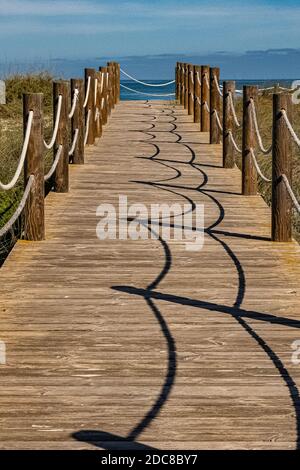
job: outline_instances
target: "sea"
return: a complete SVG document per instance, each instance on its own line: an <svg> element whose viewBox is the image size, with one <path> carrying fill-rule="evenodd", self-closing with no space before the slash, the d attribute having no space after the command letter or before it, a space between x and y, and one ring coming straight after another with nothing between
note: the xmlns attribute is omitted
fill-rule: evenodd
<svg viewBox="0 0 300 470"><path fill-rule="evenodd" d="M121 83L125 88L121 87L121 100L174 100L175 86L174 84L162 87L143 85L131 80L122 80ZM267 88L278 84L283 87L290 88L295 79L274 79L270 80L235 80L237 90L242 90L244 85L256 85L260 88ZM154 80L141 79L141 81L145 82L151 85L156 85L172 81L172 78L168 79ZM128 90L129 87L132 90Z"/></svg>

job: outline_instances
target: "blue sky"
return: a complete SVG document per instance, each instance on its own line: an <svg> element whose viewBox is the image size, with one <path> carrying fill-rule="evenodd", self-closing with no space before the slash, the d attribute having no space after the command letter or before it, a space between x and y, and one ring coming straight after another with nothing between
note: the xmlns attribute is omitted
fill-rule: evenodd
<svg viewBox="0 0 300 470"><path fill-rule="evenodd" d="M289 48L300 49L300 1L290 0L283 1L273 0L232 1L206 0L135 0L131 1L109 0L0 0L0 61L19 61L25 58L32 60L39 57L48 58L77 58L107 56L112 57L166 54L193 55L205 55L217 52L226 52L234 55L247 51Z"/></svg>

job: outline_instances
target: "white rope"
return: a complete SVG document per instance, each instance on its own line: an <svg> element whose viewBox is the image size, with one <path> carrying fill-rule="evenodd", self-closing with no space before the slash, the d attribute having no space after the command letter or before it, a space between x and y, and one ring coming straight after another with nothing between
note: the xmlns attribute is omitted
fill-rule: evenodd
<svg viewBox="0 0 300 470"><path fill-rule="evenodd" d="M28 180L23 196L16 210L13 215L10 219L0 230L0 238L2 238L13 226L24 209L25 205L30 193L34 180L34 175L31 175Z"/></svg>
<svg viewBox="0 0 300 470"><path fill-rule="evenodd" d="M264 176L258 164L253 148L250 148L250 154L252 158L254 164L257 172L262 179L266 182L270 183L272 180Z"/></svg>
<svg viewBox="0 0 300 470"><path fill-rule="evenodd" d="M98 85L98 80L96 77L95 82L94 97L94 105L96 106L97 101Z"/></svg>
<svg viewBox="0 0 300 470"><path fill-rule="evenodd" d="M72 106L71 110L69 114L69 119L71 119L74 115L76 108L78 100L79 92L79 91L80 90L76 89L75 88L74 93L73 99Z"/></svg>
<svg viewBox="0 0 300 470"><path fill-rule="evenodd" d="M204 76L205 81L208 89L210 89L210 86L208 78L207 73L205 73Z"/></svg>
<svg viewBox="0 0 300 470"><path fill-rule="evenodd" d="M273 90L277 87L275 85L271 87L261 88L259 88L258 91L261 92Z"/></svg>
<svg viewBox="0 0 300 470"><path fill-rule="evenodd" d="M253 118L254 126L257 138L258 144L260 149L265 155L269 154L272 150L273 146L271 143L271 146L267 149L265 148L263 144L261 135L259 129L255 104L255 103L252 97L250 100L251 106L251 110Z"/></svg>
<svg viewBox="0 0 300 470"><path fill-rule="evenodd" d="M296 198L296 197L285 174L284 175L283 173L282 178L285 184L286 188L293 203L295 207L299 214L300 214L300 205Z"/></svg>
<svg viewBox="0 0 300 470"><path fill-rule="evenodd" d="M234 138L231 129L230 131L229 129L228 134L233 145L235 149L238 153L242 154L242 151L238 146Z"/></svg>
<svg viewBox="0 0 300 470"><path fill-rule="evenodd" d="M173 80L169 82L158 84L150 84L139 80L133 77L127 73L121 68L122 69L120 69L123 74L134 81L140 84L151 87L161 87L170 85L176 82Z"/></svg>
<svg viewBox="0 0 300 470"><path fill-rule="evenodd" d="M100 115L100 113L98 107L96 108L95 117L95 123L97 121Z"/></svg>
<svg viewBox="0 0 300 470"><path fill-rule="evenodd" d="M198 83L200 86L201 88L201 82L198 70L196 74L196 75Z"/></svg>
<svg viewBox="0 0 300 470"><path fill-rule="evenodd" d="M102 97L101 104L101 110L103 110L105 101L105 98Z"/></svg>
<svg viewBox="0 0 300 470"><path fill-rule="evenodd" d="M101 73L101 85L100 87L101 89L100 92L102 96L104 84L104 73Z"/></svg>
<svg viewBox="0 0 300 470"><path fill-rule="evenodd" d="M73 154L75 150L76 145L78 138L79 133L79 129L77 128L76 130L75 128L73 140L71 148L69 152L69 156L73 155Z"/></svg>
<svg viewBox="0 0 300 470"><path fill-rule="evenodd" d="M214 113L216 117L217 124L221 133L223 133L223 127L221 123L219 115L217 110L215 108Z"/></svg>
<svg viewBox="0 0 300 470"><path fill-rule="evenodd" d="M205 101L203 104L207 112L210 113L210 109L207 102Z"/></svg>
<svg viewBox="0 0 300 470"><path fill-rule="evenodd" d="M223 97L223 93L220 87L217 77L214 75L214 81L216 85L217 89L218 92L221 97Z"/></svg>
<svg viewBox="0 0 300 470"><path fill-rule="evenodd" d="M148 96L162 97L173 96L175 95L175 93L165 94L158 94L146 93L135 90L128 87L122 84L121 83L121 87L127 90L137 94L140 94Z"/></svg>
<svg viewBox="0 0 300 470"><path fill-rule="evenodd" d="M196 99L199 105L201 106L201 102L199 97L197 95Z"/></svg>
<svg viewBox="0 0 300 470"><path fill-rule="evenodd" d="M48 181L54 173L56 169L62 153L63 146L61 145L59 145L55 158L53 162L52 166L49 171L44 177L44 181Z"/></svg>
<svg viewBox="0 0 300 470"><path fill-rule="evenodd" d="M61 113L62 105L62 95L59 95L58 100L58 104L55 122L53 134L52 138L49 144L47 144L44 140L44 146L49 150L53 148L57 135L58 131Z"/></svg>
<svg viewBox="0 0 300 470"><path fill-rule="evenodd" d="M84 145L88 144L87 143L89 132L89 127L91 112L90 108L88 111L88 112L86 124L86 128L84 140Z"/></svg>
<svg viewBox="0 0 300 470"><path fill-rule="evenodd" d="M29 111L28 118L25 135L23 146L16 171L13 177L9 183L5 184L0 181L0 189L6 191L13 188L18 180L22 171L24 164L28 148L31 132L33 120L33 111Z"/></svg>
<svg viewBox="0 0 300 470"><path fill-rule="evenodd" d="M237 127L240 127L241 125L237 117L234 105L232 93L230 90L228 94L230 107L232 112L235 123Z"/></svg>
<svg viewBox="0 0 300 470"><path fill-rule="evenodd" d="M89 76L87 82L87 87L86 94L83 106L84 109L87 105L89 98L91 83L91 76Z"/></svg>
<svg viewBox="0 0 300 470"><path fill-rule="evenodd" d="M291 122L290 122L285 110L283 109L281 110L282 116L283 116L289 131L294 140L296 144L300 147L300 140L297 135L292 126Z"/></svg>
<svg viewBox="0 0 300 470"><path fill-rule="evenodd" d="M190 72L192 85L194 85L194 74L192 70Z"/></svg>

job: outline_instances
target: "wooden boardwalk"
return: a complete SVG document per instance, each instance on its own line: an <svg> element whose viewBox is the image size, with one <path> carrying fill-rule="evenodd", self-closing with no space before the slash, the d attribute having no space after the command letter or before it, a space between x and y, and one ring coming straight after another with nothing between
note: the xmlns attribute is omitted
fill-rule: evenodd
<svg viewBox="0 0 300 470"><path fill-rule="evenodd" d="M51 193L46 200L46 242L19 241L0 272L1 280L0 338L7 346L7 365L0 365L0 449L39 449L146 448L175 449L292 449L300 446L300 366L292 363L292 343L300 338L300 248L296 243L278 244L270 242L270 211L260 196L241 197L241 176L239 170L221 168L221 146L207 144L208 134L200 134L183 109L166 102L140 102L121 102L117 107L98 145L87 150L86 165L71 167L71 188L68 194ZM187 199L205 205L205 246L200 252L187 252L183 242L151 240L145 241L99 241L96 237L96 208L101 203L118 204L119 194L127 195L129 203L187 203Z"/></svg>

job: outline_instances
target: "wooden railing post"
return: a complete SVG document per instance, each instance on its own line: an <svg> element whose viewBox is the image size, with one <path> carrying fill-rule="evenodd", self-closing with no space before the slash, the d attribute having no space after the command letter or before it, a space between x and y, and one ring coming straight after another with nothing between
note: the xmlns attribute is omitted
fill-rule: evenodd
<svg viewBox="0 0 300 470"><path fill-rule="evenodd" d="M273 155L272 178L272 240L279 242L289 242L292 238L292 202L282 177L285 174L291 186L292 182L292 150L290 134L281 112L284 108L291 123L292 121L292 98L290 94L275 94L273 97Z"/></svg>
<svg viewBox="0 0 300 470"><path fill-rule="evenodd" d="M194 68L194 122L196 123L200 123L200 127L201 125L201 66L196 65Z"/></svg>
<svg viewBox="0 0 300 470"><path fill-rule="evenodd" d="M120 101L120 82L121 78L120 65L119 63L116 63L116 103L118 104Z"/></svg>
<svg viewBox="0 0 300 470"><path fill-rule="evenodd" d="M86 108L86 122L87 120L89 110L90 112L89 130L88 132L87 145L93 145L95 141L95 105L94 101L95 93L95 70L90 68L86 68L85 71L85 92L87 92L87 90L88 78L91 77L90 86L90 91Z"/></svg>
<svg viewBox="0 0 300 470"><path fill-rule="evenodd" d="M180 95L179 89L180 83L179 76L180 64L179 62L176 63L175 72L175 85L176 95L176 99L178 102Z"/></svg>
<svg viewBox="0 0 300 470"><path fill-rule="evenodd" d="M108 62L107 65L108 65L109 77L109 86L110 106L110 110L114 109L115 105L115 95L114 97L115 91L115 72L114 63L112 62Z"/></svg>
<svg viewBox="0 0 300 470"><path fill-rule="evenodd" d="M189 92L189 64L185 63L187 64L184 64L185 70L184 79L185 81L184 86L185 94L184 103L184 107L187 111L188 110Z"/></svg>
<svg viewBox="0 0 300 470"><path fill-rule="evenodd" d="M234 99L235 93L235 81L224 81L223 84L223 168L233 168L235 164L235 153L231 138L230 137L230 131L234 134L234 121L230 105L229 94L231 93L232 98Z"/></svg>
<svg viewBox="0 0 300 470"><path fill-rule="evenodd" d="M219 85L220 73L220 69L216 67L210 69L210 144L220 144L221 134L217 121L216 113L218 113L219 118L221 121L220 112L221 108L220 103L220 95L218 91L217 82Z"/></svg>
<svg viewBox="0 0 300 470"><path fill-rule="evenodd" d="M181 63L180 74L180 103L183 107L184 106L185 92L185 87L184 89L185 83L185 70L184 63Z"/></svg>
<svg viewBox="0 0 300 470"><path fill-rule="evenodd" d="M206 105L207 103L208 108L210 107L210 103L209 80L209 74L210 68L207 64L202 66L201 79L201 131L204 132L209 132L210 126L210 115L207 109Z"/></svg>
<svg viewBox="0 0 300 470"><path fill-rule="evenodd" d="M244 86L243 93L243 131L242 154L242 194L249 196L257 194L257 172L253 161L251 155L250 149L255 147L256 142L253 124L251 106L251 99L256 101L258 93L258 86Z"/></svg>
<svg viewBox="0 0 300 470"><path fill-rule="evenodd" d="M99 72L96 72L97 83L96 102L96 109L95 122L96 126L95 131L96 137L99 138L102 136L102 128L101 107L101 72L97 71Z"/></svg>
<svg viewBox="0 0 300 470"><path fill-rule="evenodd" d="M74 114L72 118L72 136L74 137L75 132L78 128L78 136L75 148L73 155L73 164L84 164L84 112L83 108L84 100L84 84L82 79L71 79L71 100L73 99L74 93L77 88L78 92L77 105Z"/></svg>
<svg viewBox="0 0 300 470"><path fill-rule="evenodd" d="M24 211L24 222L25 226L24 233L24 238L27 240L39 241L44 240L45 236L44 198L45 197L44 168L44 155L43 132L43 94L25 94L23 97L23 109L24 135L26 130L29 112L33 110L33 120L29 143L24 166L24 182L26 186L31 175L33 175L34 179L29 198L27 200Z"/></svg>
<svg viewBox="0 0 300 470"><path fill-rule="evenodd" d="M108 120L108 104L107 95L108 91L107 82L107 74L108 72L107 67L99 67L99 71L104 74L103 81L103 90L101 100L102 102L102 98L104 99L103 103L103 107L101 111L102 117L102 123L103 125L107 124ZM102 103L101 106L102 108Z"/></svg>
<svg viewBox="0 0 300 470"><path fill-rule="evenodd" d="M193 115L194 109L194 66L191 64L189 64L188 67L188 113L189 115Z"/></svg>
<svg viewBox="0 0 300 470"><path fill-rule="evenodd" d="M54 147L54 157L60 145L62 146L62 152L54 174L54 191L56 192L65 193L69 191L69 140L68 125L69 117L68 119L69 87L69 83L63 81L53 82L53 97L54 119L55 121L59 97L61 94L62 98L62 105L60 118L57 135Z"/></svg>

